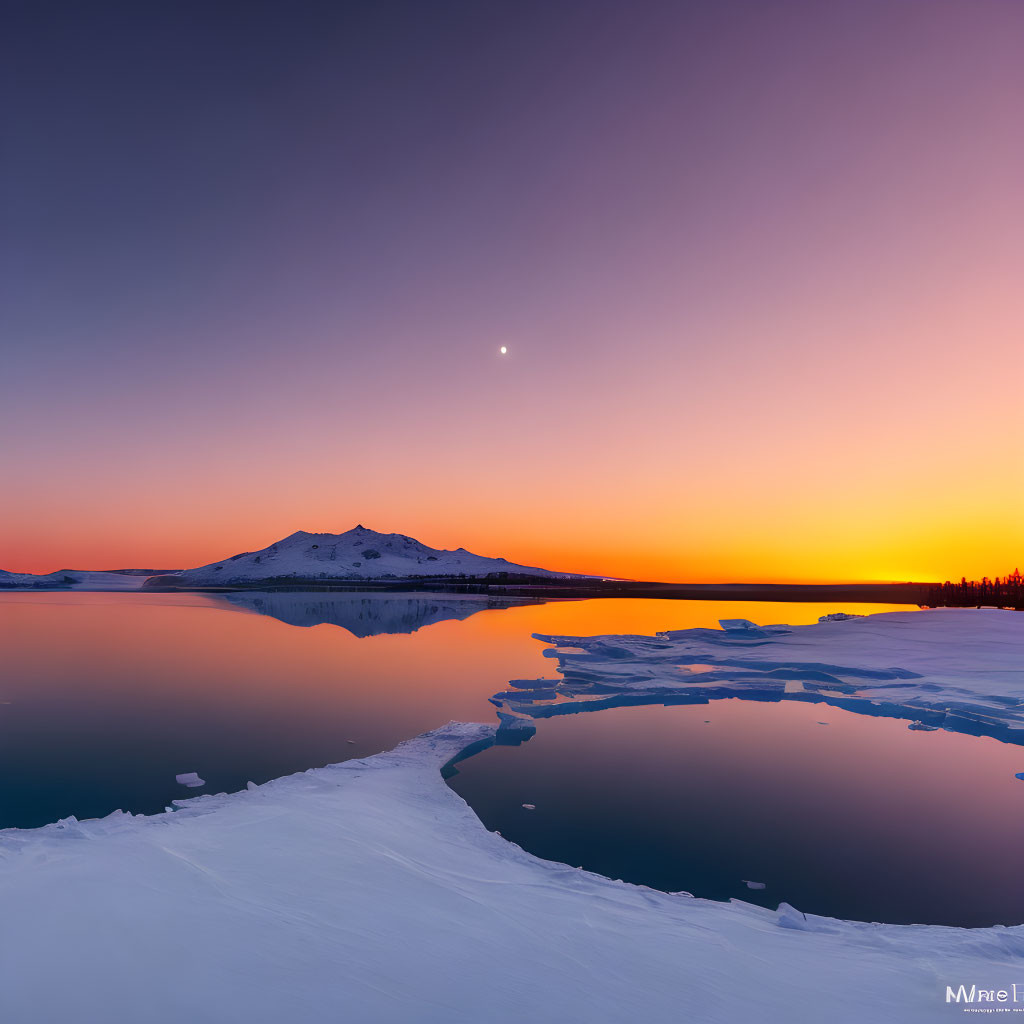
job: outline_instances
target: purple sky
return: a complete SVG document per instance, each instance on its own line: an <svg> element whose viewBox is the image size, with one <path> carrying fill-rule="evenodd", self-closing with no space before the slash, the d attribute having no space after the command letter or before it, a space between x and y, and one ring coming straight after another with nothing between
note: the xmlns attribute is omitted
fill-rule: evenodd
<svg viewBox="0 0 1024 1024"><path fill-rule="evenodd" d="M1024 375L1020 283L1024 278L1024 5L1009 0L794 2L475 2L459 3L9 3L0 51L3 197L0 567L46 570L69 565L196 565L292 532L368 525L534 564L664 578L910 578L1006 571L1023 541L1019 381Z"/></svg>

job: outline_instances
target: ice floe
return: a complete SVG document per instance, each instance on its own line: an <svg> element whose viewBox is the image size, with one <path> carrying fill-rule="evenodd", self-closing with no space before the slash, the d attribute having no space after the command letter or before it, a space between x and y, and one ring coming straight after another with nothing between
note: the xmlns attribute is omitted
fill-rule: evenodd
<svg viewBox="0 0 1024 1024"><path fill-rule="evenodd" d="M703 703L720 697L821 702L864 713L911 719L917 728L942 728L1024 742L1024 616L1015 611L991 609L934 609L853 617L828 616L817 624L802 626L758 626L746 620L723 620L721 629L689 629L648 636L623 635L590 637L537 636L553 646L544 653L557 660L562 681L552 686L554 701L535 700L527 692L499 694L495 702L505 716L535 718L638 703ZM680 672L680 666L704 665L700 674Z"/></svg>

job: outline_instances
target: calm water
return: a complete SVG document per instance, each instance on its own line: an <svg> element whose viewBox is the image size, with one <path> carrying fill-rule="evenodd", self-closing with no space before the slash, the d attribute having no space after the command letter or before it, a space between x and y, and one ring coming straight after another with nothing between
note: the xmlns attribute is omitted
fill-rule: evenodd
<svg viewBox="0 0 1024 1024"><path fill-rule="evenodd" d="M72 814L80 818L102 816L117 808L146 813L161 810L171 799L201 792L231 791L289 773L379 751L450 720L496 721L488 696L507 687L508 679L551 675L553 665L531 633L645 632L710 623L734 614L758 620L813 621L833 606L624 600L565 602L488 609L488 600L447 595L253 594L222 596L0 592L0 802L0 826L38 826ZM195 770L209 783L203 791L182 789L173 776Z"/></svg>
<svg viewBox="0 0 1024 1024"><path fill-rule="evenodd" d="M531 634L651 633L743 617L759 622L811 622L828 611L883 611L884 606L601 600L519 605L451 595L245 594L217 596L62 593L0 593L0 826L38 826L69 815L99 817L117 808L150 813L181 797L244 788L245 784L381 750L449 720L495 721L489 697L515 679L550 676L555 668ZM773 906L783 899L804 910L850 917L974 924L1024 920L1024 888L1014 883L1010 867L1021 860L1024 784L1012 777L1024 767L1021 750L981 738L907 731L906 724L796 703L760 704L731 700L708 707L626 708L543 720L534 739L519 748L494 748L464 762L452 785L468 798L486 823L533 852L654 886L722 899L735 896ZM182 788L173 776L194 770L208 782L201 791ZM743 878L767 883L764 890L747 890Z"/></svg>
<svg viewBox="0 0 1024 1024"><path fill-rule="evenodd" d="M910 731L906 721L870 717L817 704L755 702L726 698L706 705L629 707L541 720L536 735L520 747L495 746L463 761L449 784L472 805L486 826L537 855L667 891L683 890L715 900L736 898L774 908L783 900L803 911L859 920L975 926L1024 922L1024 889L1019 876L1024 857L1024 783L1014 777L1024 766L1024 749L993 740L945 732ZM765 889L748 889L747 880L765 884Z"/></svg>

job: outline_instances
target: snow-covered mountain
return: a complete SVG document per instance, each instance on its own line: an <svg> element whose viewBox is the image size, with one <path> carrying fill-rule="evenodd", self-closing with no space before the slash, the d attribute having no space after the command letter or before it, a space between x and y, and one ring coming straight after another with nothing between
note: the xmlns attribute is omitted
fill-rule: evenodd
<svg viewBox="0 0 1024 1024"><path fill-rule="evenodd" d="M292 578L299 580L409 579L421 577L485 577L496 573L519 574L556 579L586 577L514 564L503 558L492 558L473 554L462 548L452 551L433 549L410 537L400 534L381 534L360 525L342 534L298 532L259 551L238 554L218 562L181 572L172 578L176 586L226 585Z"/></svg>

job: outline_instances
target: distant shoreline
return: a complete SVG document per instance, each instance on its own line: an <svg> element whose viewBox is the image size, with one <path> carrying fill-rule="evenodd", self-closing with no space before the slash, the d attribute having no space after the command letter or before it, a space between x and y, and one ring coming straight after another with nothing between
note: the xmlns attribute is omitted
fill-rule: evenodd
<svg viewBox="0 0 1024 1024"><path fill-rule="evenodd" d="M149 581L142 592L211 592L218 593L238 591L387 592L407 591L476 594L515 597L582 599L587 598L631 598L691 600L729 600L795 602L851 601L863 603L925 604L933 583L741 584L678 584L621 580L563 581L540 578L505 581L445 578L353 580L296 579L230 584L219 586L176 585L171 578L163 577L160 582Z"/></svg>

